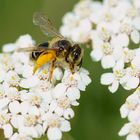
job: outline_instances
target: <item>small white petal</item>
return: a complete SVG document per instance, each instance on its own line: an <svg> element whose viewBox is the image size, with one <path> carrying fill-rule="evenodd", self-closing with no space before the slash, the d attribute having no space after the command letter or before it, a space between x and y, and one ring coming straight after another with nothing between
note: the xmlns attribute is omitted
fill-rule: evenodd
<svg viewBox="0 0 140 140"><path fill-rule="evenodd" d="M64 113L64 118L69 119L73 118L74 116L74 111L70 108L69 108L65 110Z"/></svg>
<svg viewBox="0 0 140 140"><path fill-rule="evenodd" d="M17 117L19 116L15 115L16 116L13 115L11 119L11 124L16 128L18 128L18 122Z"/></svg>
<svg viewBox="0 0 140 140"><path fill-rule="evenodd" d="M55 109L55 113L59 116L62 116L64 111L63 108L58 107Z"/></svg>
<svg viewBox="0 0 140 140"><path fill-rule="evenodd" d="M120 110L121 116L122 118L126 118L129 112L129 111L125 104L121 106Z"/></svg>
<svg viewBox="0 0 140 140"><path fill-rule="evenodd" d="M33 75L33 67L32 67L29 65L24 65L22 68L22 76L25 78L27 78Z"/></svg>
<svg viewBox="0 0 140 140"><path fill-rule="evenodd" d="M61 131L66 132L70 131L71 130L70 123L69 122L65 120L66 121L62 121L60 125L60 127Z"/></svg>
<svg viewBox="0 0 140 140"><path fill-rule="evenodd" d="M17 39L16 44L17 49L18 48L22 48L33 47L33 46L35 43L35 41L33 41L31 36L27 34L26 35L22 35Z"/></svg>
<svg viewBox="0 0 140 140"><path fill-rule="evenodd" d="M85 83L81 80L80 81L79 79L78 84L77 86L79 90L84 91L85 91L86 87Z"/></svg>
<svg viewBox="0 0 140 140"><path fill-rule="evenodd" d="M6 71L2 70L0 70L0 75L1 73L0 78L0 82L4 81L4 80L6 77Z"/></svg>
<svg viewBox="0 0 140 140"><path fill-rule="evenodd" d="M128 120L132 122L138 120L140 116L140 110L139 112L140 108L139 105L136 109L135 107L135 110L130 110L130 112L128 116Z"/></svg>
<svg viewBox="0 0 140 140"><path fill-rule="evenodd" d="M43 124L43 130L45 134L47 127L48 129L48 123L45 121Z"/></svg>
<svg viewBox="0 0 140 140"><path fill-rule="evenodd" d="M75 106L79 106L79 103L77 101L73 101L72 100L71 105Z"/></svg>
<svg viewBox="0 0 140 140"><path fill-rule="evenodd" d="M21 80L20 85L21 87L25 88L29 88L37 86L39 82L39 80L36 76L33 76L29 77L26 79Z"/></svg>
<svg viewBox="0 0 140 140"><path fill-rule="evenodd" d="M39 116L40 114L39 109L35 106L31 106L29 109L29 113L33 115Z"/></svg>
<svg viewBox="0 0 140 140"><path fill-rule="evenodd" d="M112 69L115 70L122 70L124 67L124 61L125 60L121 59L118 61L117 62L114 68Z"/></svg>
<svg viewBox="0 0 140 140"><path fill-rule="evenodd" d="M94 50L93 50L90 55L93 61L100 61L103 55L102 51L98 49Z"/></svg>
<svg viewBox="0 0 140 140"><path fill-rule="evenodd" d="M14 133L9 140L17 140L18 134L19 133Z"/></svg>
<svg viewBox="0 0 140 140"><path fill-rule="evenodd" d="M132 78L129 78L127 85L127 87L130 87L130 89L135 89L139 84L139 78L135 77L130 77Z"/></svg>
<svg viewBox="0 0 140 140"><path fill-rule="evenodd" d="M10 43L12 44L7 44L2 47L3 49L2 48L3 52L7 52L5 53L10 52L11 52L15 50L16 47L15 44L14 44Z"/></svg>
<svg viewBox="0 0 140 140"><path fill-rule="evenodd" d="M139 140L139 136L135 134L129 134L126 138L126 140Z"/></svg>
<svg viewBox="0 0 140 140"><path fill-rule="evenodd" d="M136 30L134 30L131 34L131 38L134 43L138 44L140 40L140 33Z"/></svg>
<svg viewBox="0 0 140 140"><path fill-rule="evenodd" d="M52 112L57 108L57 104L55 100L53 101L52 101L49 108L50 108L49 111Z"/></svg>
<svg viewBox="0 0 140 140"><path fill-rule="evenodd" d="M43 128L39 123L36 127L35 125L36 131L38 132L39 138L43 133Z"/></svg>
<svg viewBox="0 0 140 140"><path fill-rule="evenodd" d="M123 136L128 134L130 130L130 126L131 128L130 124L125 124L122 128L119 133L119 136Z"/></svg>
<svg viewBox="0 0 140 140"><path fill-rule="evenodd" d="M125 34L119 34L117 38L117 40L119 44L117 44L121 47L127 47L129 43L129 39L127 35Z"/></svg>
<svg viewBox="0 0 140 140"><path fill-rule="evenodd" d="M47 135L50 140L58 140L62 138L62 131L61 133L60 129L56 128L49 128L47 132Z"/></svg>
<svg viewBox="0 0 140 140"><path fill-rule="evenodd" d="M119 83L116 79L114 82L113 80L112 86L111 84L108 88L110 92L115 93L117 90L119 86Z"/></svg>
<svg viewBox="0 0 140 140"><path fill-rule="evenodd" d="M10 103L9 106L9 110L12 112L10 113L17 114L20 112L21 108L20 107L20 103L18 101L14 101Z"/></svg>
<svg viewBox="0 0 140 140"><path fill-rule="evenodd" d="M90 77L86 74L82 73L81 75L80 73L81 79L85 84L85 85L89 85L91 82L91 81Z"/></svg>
<svg viewBox="0 0 140 140"><path fill-rule="evenodd" d="M115 65L115 61L113 57L113 55L107 55L106 57L105 55L101 61L102 67L105 69L111 68Z"/></svg>
<svg viewBox="0 0 140 140"><path fill-rule="evenodd" d="M140 30L140 25L139 27L140 23L140 17L138 17L134 19L133 23L136 29L139 30Z"/></svg>
<svg viewBox="0 0 140 140"><path fill-rule="evenodd" d="M21 108L21 110L20 110L22 114L26 114L28 112L29 108L29 103L27 102L22 102L20 106Z"/></svg>
<svg viewBox="0 0 140 140"><path fill-rule="evenodd" d="M58 83L60 84L57 84L53 91L54 92L53 95L55 98L59 98L65 96L65 92L67 87L62 83Z"/></svg>
<svg viewBox="0 0 140 140"><path fill-rule="evenodd" d="M3 98L5 99L1 99L0 102L0 109L1 109L5 108L8 104L10 100L7 98Z"/></svg>
<svg viewBox="0 0 140 140"><path fill-rule="evenodd" d="M4 132L4 134L6 138L10 138L11 137L13 133L13 129L11 125L9 124L3 126Z"/></svg>
<svg viewBox="0 0 140 140"><path fill-rule="evenodd" d="M55 68L54 73L53 71L53 76L54 76L56 80L61 80L63 75L62 70L59 68Z"/></svg>
<svg viewBox="0 0 140 140"><path fill-rule="evenodd" d="M68 88L68 89L66 93L68 97L71 101L78 100L80 97L80 91L75 87L72 87Z"/></svg>
<svg viewBox="0 0 140 140"><path fill-rule="evenodd" d="M106 74L102 74L101 79L101 84L105 85L109 85L113 82L114 78L113 73L104 73Z"/></svg>

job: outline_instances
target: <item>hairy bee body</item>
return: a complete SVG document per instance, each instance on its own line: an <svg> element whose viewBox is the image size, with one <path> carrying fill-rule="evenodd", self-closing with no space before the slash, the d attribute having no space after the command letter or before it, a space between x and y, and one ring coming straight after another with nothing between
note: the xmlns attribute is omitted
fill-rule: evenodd
<svg viewBox="0 0 140 140"><path fill-rule="evenodd" d="M78 44L73 44L75 43L71 42L62 36L54 27L48 17L41 13L35 13L33 17L33 20L34 24L39 26L45 34L50 36L53 37L51 40L40 44L38 47L22 48L21 50L21 48L17 51L22 51L31 52L31 57L34 61L35 59L35 65L33 70L33 74L42 66L47 63L50 62L50 78L49 76L50 82L52 76L53 70L58 62L64 66L64 68L66 63L69 67L72 73L74 73L74 70L76 66L81 67L83 54L83 51Z"/></svg>
<svg viewBox="0 0 140 140"><path fill-rule="evenodd" d="M33 60L37 60L40 55L43 51L38 52L40 51L32 51L31 53L31 57ZM39 48L43 47L47 49L49 46L49 42L45 42L41 44L37 47Z"/></svg>

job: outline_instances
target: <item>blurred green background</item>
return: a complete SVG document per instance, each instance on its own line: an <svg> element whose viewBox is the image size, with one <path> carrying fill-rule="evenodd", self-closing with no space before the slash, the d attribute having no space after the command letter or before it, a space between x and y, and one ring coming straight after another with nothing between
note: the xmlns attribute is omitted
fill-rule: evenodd
<svg viewBox="0 0 140 140"><path fill-rule="evenodd" d="M91 49L86 49L84 57L84 61L83 66L89 70L92 78L92 84L90 84L85 92L83 92L80 101L80 106L75 108L75 117L71 121L72 130L69 134L65 134L63 140L121 140L126 139L118 137L118 132L124 123L128 121L121 119L119 111L120 106L124 103L126 98L130 94L120 88L117 93L113 94L109 93L107 87L100 85L100 75L104 72L99 63L92 62L89 55ZM0 46L6 43L14 42L20 35L25 34L29 34L39 43L48 39L43 35L39 28L38 28L32 24L32 16L35 11L44 11L53 21L57 28L59 28L61 24L61 20L63 16L66 12L71 11L74 5L79 0L20 0L0 0ZM0 140L4 140L1 133ZM48 139L45 136L42 140Z"/></svg>

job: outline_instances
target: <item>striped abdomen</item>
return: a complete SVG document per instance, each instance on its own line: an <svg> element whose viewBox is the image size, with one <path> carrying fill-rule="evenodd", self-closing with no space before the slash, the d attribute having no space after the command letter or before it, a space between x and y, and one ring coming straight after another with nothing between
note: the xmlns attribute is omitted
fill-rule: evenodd
<svg viewBox="0 0 140 140"><path fill-rule="evenodd" d="M32 59L37 60L37 59L43 51L33 51L31 54ZM45 42L41 44L37 47L41 47L42 49L42 47L46 48L50 45L49 44L48 42Z"/></svg>

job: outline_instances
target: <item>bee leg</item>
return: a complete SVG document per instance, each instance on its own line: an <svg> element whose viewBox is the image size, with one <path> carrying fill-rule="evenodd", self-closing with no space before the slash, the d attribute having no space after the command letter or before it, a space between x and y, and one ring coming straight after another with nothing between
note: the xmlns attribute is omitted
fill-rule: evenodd
<svg viewBox="0 0 140 140"><path fill-rule="evenodd" d="M80 63L78 65L79 67L78 69L79 71L82 65L83 60L81 59Z"/></svg>
<svg viewBox="0 0 140 140"><path fill-rule="evenodd" d="M72 74L74 74L74 64L72 62L69 66Z"/></svg>
<svg viewBox="0 0 140 140"><path fill-rule="evenodd" d="M55 54L52 53L54 52L48 52L41 54L38 58L35 65L33 70L33 74L42 66L48 62L50 62L54 60L55 58Z"/></svg>
<svg viewBox="0 0 140 140"><path fill-rule="evenodd" d="M57 60L53 60L50 67L50 68L49 81L51 82L52 77L55 65L55 61Z"/></svg>

